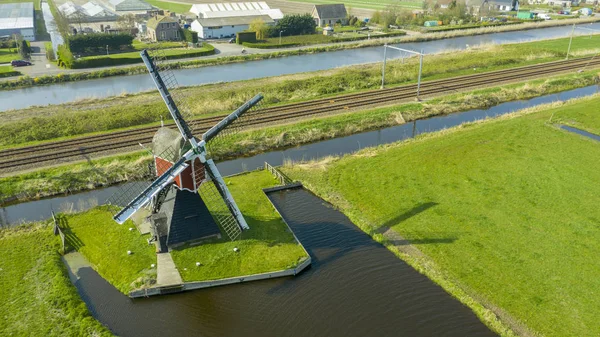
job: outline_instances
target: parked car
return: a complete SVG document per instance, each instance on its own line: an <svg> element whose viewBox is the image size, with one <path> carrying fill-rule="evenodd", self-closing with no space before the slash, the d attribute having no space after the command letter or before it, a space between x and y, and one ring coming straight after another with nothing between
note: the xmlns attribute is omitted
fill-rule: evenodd
<svg viewBox="0 0 600 337"><path fill-rule="evenodd" d="M232 38L227 41L230 43L235 43L236 42L236 38Z"/></svg>
<svg viewBox="0 0 600 337"><path fill-rule="evenodd" d="M551 19L550 15L543 13L539 13L537 17L541 19L547 20L551 20Z"/></svg>
<svg viewBox="0 0 600 337"><path fill-rule="evenodd" d="M11 61L11 66L16 67L24 66L28 66L32 65L32 63L28 61L20 60L15 60Z"/></svg>

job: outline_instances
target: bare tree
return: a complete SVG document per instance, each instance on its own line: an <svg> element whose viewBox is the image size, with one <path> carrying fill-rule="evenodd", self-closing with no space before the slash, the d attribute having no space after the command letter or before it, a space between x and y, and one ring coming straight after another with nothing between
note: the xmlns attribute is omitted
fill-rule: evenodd
<svg viewBox="0 0 600 337"><path fill-rule="evenodd" d="M136 20L135 16L132 14L126 14L118 17L117 24L118 26L121 30L130 31L135 28Z"/></svg>

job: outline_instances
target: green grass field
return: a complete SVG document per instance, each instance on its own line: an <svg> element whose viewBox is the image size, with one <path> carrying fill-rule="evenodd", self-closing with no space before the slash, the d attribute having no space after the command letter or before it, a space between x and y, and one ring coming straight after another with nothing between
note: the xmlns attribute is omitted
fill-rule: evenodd
<svg viewBox="0 0 600 337"><path fill-rule="evenodd" d="M10 48L12 49L6 48L0 48L0 63L9 63L13 60L16 60L21 58L16 48Z"/></svg>
<svg viewBox="0 0 600 337"><path fill-rule="evenodd" d="M329 163L299 165L285 170L292 178L300 180L312 190L338 206L362 229L371 233L382 232L389 228L423 252L434 267L417 259L428 275L440 272L452 283L461 285L474 297L501 309L537 334L547 336L597 336L600 332L600 308L597 304L597 294L600 287L600 269L596 268L593 257L600 255L600 198L598 194L600 143L562 130L547 122L554 113L554 120L569 119L585 125L599 126L600 118L596 108L600 102L600 97L596 97L513 118L504 118L422 137L416 140L361 152Z"/></svg>
<svg viewBox="0 0 600 337"><path fill-rule="evenodd" d="M0 230L0 300L0 336L7 336L113 336L110 332L92 317L77 292L76 288L71 284L65 268L58 253L59 243L50 226L30 225L18 228Z"/></svg>
<svg viewBox="0 0 600 337"><path fill-rule="evenodd" d="M62 216L63 225L68 244L85 256L99 274L122 292L126 294L130 291L138 288L142 285L149 285L151 280L155 279L156 269L152 269L151 264L156 264L155 248L147 244L146 240L147 236L142 236L137 229L130 231L129 228L136 228L130 220L121 226L112 219L112 213L105 207L100 207L78 214ZM133 255L128 255L126 251L132 251Z"/></svg>
<svg viewBox="0 0 600 337"><path fill-rule="evenodd" d="M6 66L0 66L0 78L4 77L17 76L21 75L22 73L16 70L12 66L8 65Z"/></svg>
<svg viewBox="0 0 600 337"><path fill-rule="evenodd" d="M381 1L367 0L352 0L340 1L342 2L331 0L291 0L294 1L315 4L332 4L343 3L348 8L361 8L379 10L385 10L388 6L393 5L403 8L416 9L422 9L422 1L403 1L385 0Z"/></svg>
<svg viewBox="0 0 600 337"><path fill-rule="evenodd" d="M172 251L173 258L185 281L197 281L254 274L281 270L295 267L307 257L301 246L297 244L293 236L262 190L262 188L275 186L277 182L267 170L226 178L229 188L251 229L242 233L242 238L232 243L225 235L220 240L213 240L198 246ZM202 262L202 267L196 267L195 262ZM238 247L240 251L234 252L233 247Z"/></svg>
<svg viewBox="0 0 600 337"><path fill-rule="evenodd" d="M593 101L589 101L578 105L574 105L566 107L555 113L552 117L552 122L554 123L567 125L593 133L600 135L600 121L599 114L594 105L598 102Z"/></svg>
<svg viewBox="0 0 600 337"><path fill-rule="evenodd" d="M185 4L166 1L154 0L147 0L148 3L152 5L161 9L168 10L177 13L183 14L188 13L190 9L192 4Z"/></svg>

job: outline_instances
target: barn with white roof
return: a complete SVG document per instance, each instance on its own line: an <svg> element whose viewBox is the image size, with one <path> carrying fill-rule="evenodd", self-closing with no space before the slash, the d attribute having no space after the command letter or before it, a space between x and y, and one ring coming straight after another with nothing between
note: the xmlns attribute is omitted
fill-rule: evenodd
<svg viewBox="0 0 600 337"><path fill-rule="evenodd" d="M227 17L235 17L268 15L272 20L276 21L284 17L281 9L272 9L264 2L235 2L232 3L195 4L191 6L190 12L196 15L200 19L218 18Z"/></svg>
<svg viewBox="0 0 600 337"><path fill-rule="evenodd" d="M238 32L244 31L248 29L251 22L259 19L269 25L274 25L279 19L283 18L283 14L280 9L272 9L264 2L237 2L230 3L196 4L191 6L190 12L196 15L197 19L191 24L191 29L198 33L199 37L204 39L233 37Z"/></svg>
<svg viewBox="0 0 600 337"><path fill-rule="evenodd" d="M253 16L224 17L208 18L200 18L191 23L191 30L198 33L198 37L204 39L233 37L238 32L244 31L248 29L253 20L260 20L264 22L268 25L273 25L274 21L267 15L257 15Z"/></svg>
<svg viewBox="0 0 600 337"><path fill-rule="evenodd" d="M35 41L35 26L33 2L28 2L24 3L8 3L0 4L0 37L12 36L15 34L21 35L24 40L31 41Z"/></svg>

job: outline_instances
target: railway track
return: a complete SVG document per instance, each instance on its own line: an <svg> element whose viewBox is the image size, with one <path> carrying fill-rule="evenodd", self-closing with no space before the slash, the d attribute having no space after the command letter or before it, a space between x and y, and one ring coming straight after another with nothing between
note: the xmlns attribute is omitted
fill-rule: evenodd
<svg viewBox="0 0 600 337"><path fill-rule="evenodd" d="M8 171L33 165L42 166L51 162L65 162L82 159L89 155L129 148L150 143L157 127L152 126L100 135L84 137L69 140L45 143L40 145L0 151L0 171ZM248 122L250 126L264 125L362 107L386 104L416 97L416 84L403 86L350 94L266 108L259 111L255 118ZM421 85L421 95L428 96L512 81L538 77L545 75L576 70L585 66L600 67L600 59L586 58L566 61L559 61L497 71L424 82ZM202 132L222 119L224 115L192 120L191 127ZM175 128L174 124L166 126Z"/></svg>

